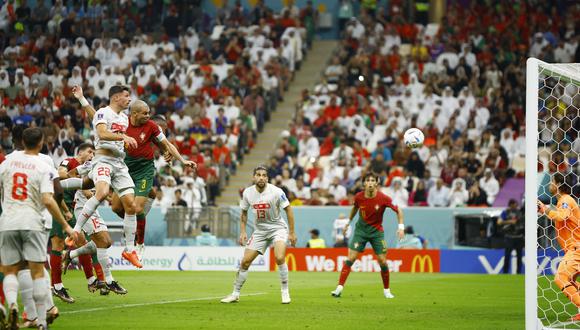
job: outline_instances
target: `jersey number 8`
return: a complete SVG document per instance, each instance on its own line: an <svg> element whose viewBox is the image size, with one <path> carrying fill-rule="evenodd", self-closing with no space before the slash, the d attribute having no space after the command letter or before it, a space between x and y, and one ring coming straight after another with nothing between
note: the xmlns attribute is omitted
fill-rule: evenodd
<svg viewBox="0 0 580 330"><path fill-rule="evenodd" d="M12 199L21 201L27 199L28 195L27 194L27 184L28 178L26 174L24 173L14 173L13 178L12 195Z"/></svg>

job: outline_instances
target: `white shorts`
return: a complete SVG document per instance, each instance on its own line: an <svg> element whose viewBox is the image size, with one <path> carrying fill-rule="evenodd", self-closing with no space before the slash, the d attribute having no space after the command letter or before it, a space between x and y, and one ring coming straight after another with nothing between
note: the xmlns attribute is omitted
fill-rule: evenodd
<svg viewBox="0 0 580 330"><path fill-rule="evenodd" d="M47 259L47 252L48 236L46 231L16 230L0 232L0 259L3 265L13 265L19 263L20 261L41 262L45 262Z"/></svg>
<svg viewBox="0 0 580 330"><path fill-rule="evenodd" d="M86 234L90 236L94 234L99 232L108 231L106 224L102 218L97 209L84 225L82 229ZM78 219L83 209L82 207L77 207L74 211L76 219Z"/></svg>
<svg viewBox="0 0 580 330"><path fill-rule="evenodd" d="M98 182L105 182L109 184L118 195L120 197L125 195L134 193L134 183L129 173L127 166L121 159L102 155L97 155L92 162L93 166L88 176L92 179L95 184Z"/></svg>
<svg viewBox="0 0 580 330"><path fill-rule="evenodd" d="M261 254L264 254L267 248L275 242L280 241L287 242L288 238L288 229L277 229L270 231L262 231L258 230L254 231L247 243L246 248L256 251Z"/></svg>

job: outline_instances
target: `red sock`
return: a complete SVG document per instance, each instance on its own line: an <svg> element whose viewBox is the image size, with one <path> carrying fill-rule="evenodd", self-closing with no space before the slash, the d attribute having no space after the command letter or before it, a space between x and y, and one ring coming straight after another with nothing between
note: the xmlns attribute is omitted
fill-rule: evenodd
<svg viewBox="0 0 580 330"><path fill-rule="evenodd" d="M103 270L101 265L99 264L101 263L94 263L93 266L94 269L97 277L99 281L105 281L105 278Z"/></svg>
<svg viewBox="0 0 580 330"><path fill-rule="evenodd" d="M84 271L86 279L88 279L92 277L93 276L91 255L80 255L78 258L81 265Z"/></svg>
<svg viewBox="0 0 580 330"><path fill-rule="evenodd" d="M389 289L390 273L387 265L383 266L385 267L381 267L381 277L383 282L384 288L385 289Z"/></svg>
<svg viewBox="0 0 580 330"><path fill-rule="evenodd" d="M140 213L138 214L137 215L137 223L136 234L135 243L138 244L144 244L145 234L146 221L146 217L144 213Z"/></svg>
<svg viewBox="0 0 580 330"><path fill-rule="evenodd" d="M62 255L61 251L56 251L52 250L50 256L50 266L51 280L51 284L53 285L57 283L62 283L62 277L61 279L62 273Z"/></svg>
<svg viewBox="0 0 580 330"><path fill-rule="evenodd" d="M344 284L346 281L351 271L351 267L353 263L349 261L346 261L341 271L341 273L339 279L339 285L344 286Z"/></svg>

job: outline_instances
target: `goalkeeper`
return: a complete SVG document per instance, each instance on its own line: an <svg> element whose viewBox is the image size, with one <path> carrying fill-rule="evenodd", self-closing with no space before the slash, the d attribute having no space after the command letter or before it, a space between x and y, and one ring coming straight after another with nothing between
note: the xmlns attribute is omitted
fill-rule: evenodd
<svg viewBox="0 0 580 330"><path fill-rule="evenodd" d="M557 172L552 178L549 189L551 194L557 198L558 202L556 208L548 207L540 201L537 201L538 211L541 215L545 215L553 222L556 229L556 234L558 242L565 254L558 267L554 281L570 301L579 308L579 313L572 317L571 321L580 321L580 297L579 286L576 281L576 277L580 274L580 210L577 203L574 198L570 196L571 192L571 186L566 181L565 176Z"/></svg>

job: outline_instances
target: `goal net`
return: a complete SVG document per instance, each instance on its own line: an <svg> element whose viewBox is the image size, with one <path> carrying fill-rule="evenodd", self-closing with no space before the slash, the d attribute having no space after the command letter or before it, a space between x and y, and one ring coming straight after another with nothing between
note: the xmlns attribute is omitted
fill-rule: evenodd
<svg viewBox="0 0 580 330"><path fill-rule="evenodd" d="M547 206L555 207L557 203L556 197L551 194L549 187L553 177L558 173L564 176L565 184L571 192L571 197L578 201L578 176L580 169L578 161L578 153L580 149L579 127L580 123L580 97L579 93L580 81L580 63L572 64L549 64L532 58L527 61L526 100L526 186L525 197L526 239L525 258L526 272L525 276L526 292L526 329L580 329L580 321L575 322L570 319L580 311L564 293L561 288L570 285L572 289L565 289L569 293L580 288L575 280L577 266L561 267L561 271L573 279L565 284L558 286L555 280L559 265L565 253L558 241L558 234L567 228L568 221L558 225L552 220L543 215L539 215L536 201L539 200Z"/></svg>

